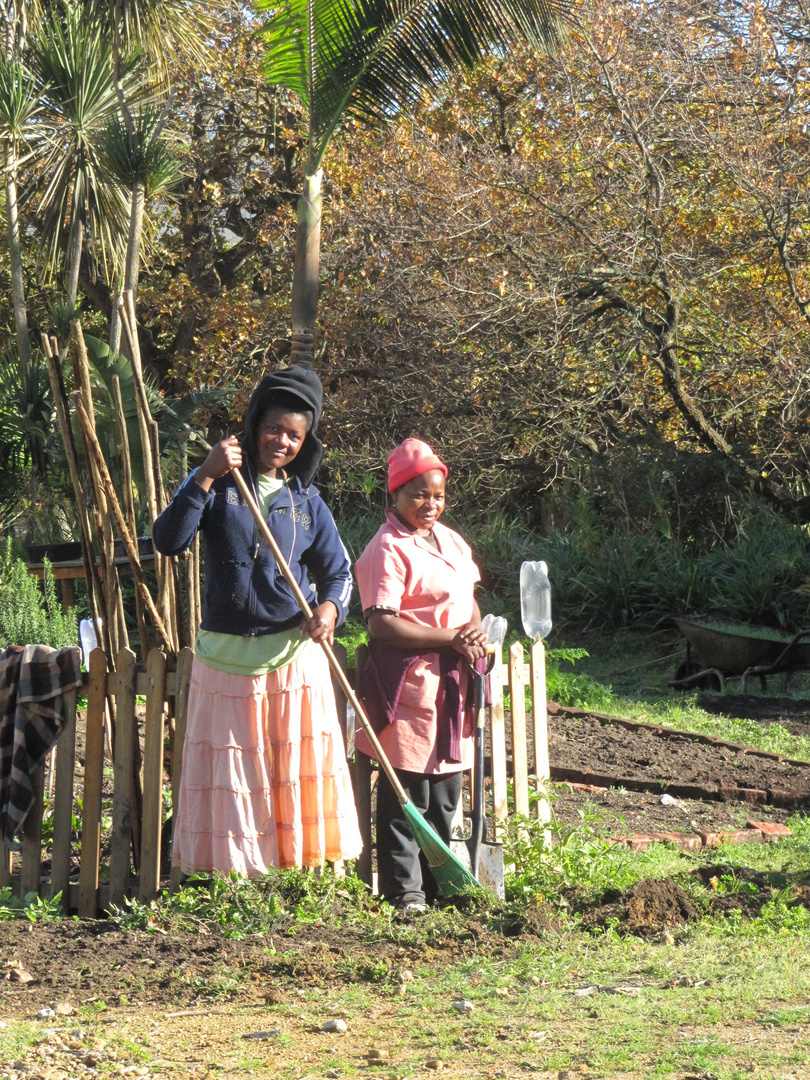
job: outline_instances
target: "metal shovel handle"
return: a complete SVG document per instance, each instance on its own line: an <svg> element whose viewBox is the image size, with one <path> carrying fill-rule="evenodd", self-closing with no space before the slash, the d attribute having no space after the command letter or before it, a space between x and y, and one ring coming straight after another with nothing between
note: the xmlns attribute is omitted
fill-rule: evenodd
<svg viewBox="0 0 810 1080"><path fill-rule="evenodd" d="M484 833L484 710L486 679L493 669L495 661L495 648L488 654L485 672L479 672L473 664L468 664L475 682L475 728L474 751L473 795L472 799L470 860L473 876L477 878L480 848Z"/></svg>

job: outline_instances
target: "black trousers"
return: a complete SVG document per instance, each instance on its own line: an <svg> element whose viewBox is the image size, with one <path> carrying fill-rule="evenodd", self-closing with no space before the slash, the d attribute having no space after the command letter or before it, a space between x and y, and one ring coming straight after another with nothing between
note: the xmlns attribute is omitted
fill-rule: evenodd
<svg viewBox="0 0 810 1080"><path fill-rule="evenodd" d="M411 832L392 786L381 768L377 786L377 851L378 891L388 902L398 906L411 902L432 902L440 896L441 892L430 871L428 864ZM451 836L451 825L461 795L463 772L427 775L396 770L396 774L413 804L431 824L441 839L449 844Z"/></svg>

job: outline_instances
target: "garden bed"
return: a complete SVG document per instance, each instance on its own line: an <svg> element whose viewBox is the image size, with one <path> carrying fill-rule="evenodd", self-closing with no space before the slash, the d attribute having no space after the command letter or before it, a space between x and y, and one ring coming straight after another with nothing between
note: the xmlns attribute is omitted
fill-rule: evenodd
<svg viewBox="0 0 810 1080"><path fill-rule="evenodd" d="M549 704L549 751L552 779L639 791L666 793L681 798L766 805L796 809L810 803L810 763L750 748L708 736L561 707Z"/></svg>
<svg viewBox="0 0 810 1080"><path fill-rule="evenodd" d="M594 830L606 836L679 832L694 835L739 831L751 821L781 823L810 805L810 764L701 735L561 707L549 703L549 751L554 789L554 808L557 819L572 824L582 819L583 813L591 813ZM791 701L716 697L700 703L708 711L746 717L768 723L779 722L798 735L810 731L806 704Z"/></svg>

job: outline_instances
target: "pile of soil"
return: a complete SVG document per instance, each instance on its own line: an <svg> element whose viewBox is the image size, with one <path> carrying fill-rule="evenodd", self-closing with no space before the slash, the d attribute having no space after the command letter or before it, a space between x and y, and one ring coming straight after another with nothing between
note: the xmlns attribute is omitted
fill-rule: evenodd
<svg viewBox="0 0 810 1080"><path fill-rule="evenodd" d="M642 880L626 891L613 890L607 893L596 904L573 895L571 899L572 909L580 912L583 927L594 929L611 926L619 932L641 937L655 937L674 931L703 916L739 912L746 918L756 917L777 894L789 890L788 905L810 907L810 888L803 884L789 881L783 874L764 873L738 866L715 864L701 866L688 874L673 878ZM690 886L697 882L708 889L699 906L689 897Z"/></svg>
<svg viewBox="0 0 810 1080"><path fill-rule="evenodd" d="M612 891L604 896L602 903L581 911L583 925L590 929L601 928L611 924L617 930L641 936L658 935L665 931L676 929L698 917L697 908L682 887L672 879L648 879L639 882L628 892Z"/></svg>

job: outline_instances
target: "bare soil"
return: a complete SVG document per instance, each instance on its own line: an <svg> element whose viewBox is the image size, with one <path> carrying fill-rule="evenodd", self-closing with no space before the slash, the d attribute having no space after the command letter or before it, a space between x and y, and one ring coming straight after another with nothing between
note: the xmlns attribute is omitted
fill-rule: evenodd
<svg viewBox="0 0 810 1080"><path fill-rule="evenodd" d="M121 999L158 1000L171 1007L184 1007L209 997L215 974L224 968L249 971L274 982L305 980L308 985L380 977L380 972L402 961L402 948L392 940L369 943L361 925L319 926L288 920L271 939L253 937L236 943L222 937L214 926L191 933L175 929L169 934L122 931L114 922L69 920L52 924L4 923L3 959L16 959L34 977L31 982L0 981L2 1009L25 1009L32 997L64 998L78 1005L102 998L107 1004ZM641 726L625 726L597 717L551 707L549 721L550 758L554 769L569 765L594 772L707 784L790 788L810 792L810 764L793 762ZM564 784L557 785L554 811L560 820L581 821L583 808L597 815L598 831L609 834L658 831L740 829L750 819L780 821L796 811L768 805L755 806L720 800L682 799L665 806L657 793L612 789L581 791ZM587 913L586 922L592 926L616 919L632 933L656 933L698 915L677 882L642 883L631 894L607 898ZM424 941L406 950L414 963L419 956L440 964L442 956L508 950L521 938L549 930L548 914L541 907L520 917L506 909L483 921L472 913L462 931L452 939ZM755 706L764 721L787 712L782 703L766 714L760 698ZM746 701L716 701L739 716ZM768 897L772 883L762 881L758 897Z"/></svg>
<svg viewBox="0 0 810 1080"><path fill-rule="evenodd" d="M281 920L275 932L234 940L225 938L213 924L196 930L126 931L110 920L64 920L52 923L4 923L0 963L12 962L28 974L21 982L8 965L0 982L0 1017L31 1014L32 1007L62 1001L78 1009L98 1002L110 1006L158 1003L167 1010L191 1007L207 1002L257 996L267 999L269 986L280 992L361 983L389 983L402 970L426 965L433 969L468 958L505 957L516 953L531 939L545 938L559 930L551 911L540 904L519 913L507 906L486 913L464 906L456 930L442 938L427 924L423 934L419 923L396 915L390 936L372 938L368 925L340 920L333 925L300 922L293 914ZM718 865L702 866L679 879L643 880L627 892L613 891L596 900L574 889L567 897L570 907L582 916L585 927L602 928L610 923L622 931L645 938L681 927L709 911L721 912L733 907L753 916L788 883L784 876ZM699 911L687 893L689 878L706 885L734 877L734 884L710 897L708 910ZM810 907L810 886L792 884L792 903ZM252 995L250 983L260 984Z"/></svg>
<svg viewBox="0 0 810 1080"><path fill-rule="evenodd" d="M810 763L799 762L727 743L709 741L689 733L643 725L629 725L589 714L573 715L567 713L549 716L549 753L553 770L557 775L565 769L578 770L656 784L667 781L700 787L721 797L725 789L760 790L776 790L810 794Z"/></svg>
<svg viewBox="0 0 810 1080"><path fill-rule="evenodd" d="M549 704L549 753L553 777L594 774L615 777L615 783L584 792L561 782L555 788L554 810L560 821L575 823L588 807L597 813L592 825L597 832L609 835L658 832L717 832L742 829L752 820L783 823L793 814L810 806L810 763L799 762L651 725L635 725L573 710L564 710ZM701 707L718 714L757 720L765 727L779 722L796 734L810 733L810 704L789 700L718 696L699 700ZM668 788L674 792L691 787L704 789L706 797L700 799L678 796L674 804L660 795ZM634 791L634 784L647 784L653 791ZM789 791L791 798L779 799Z"/></svg>

